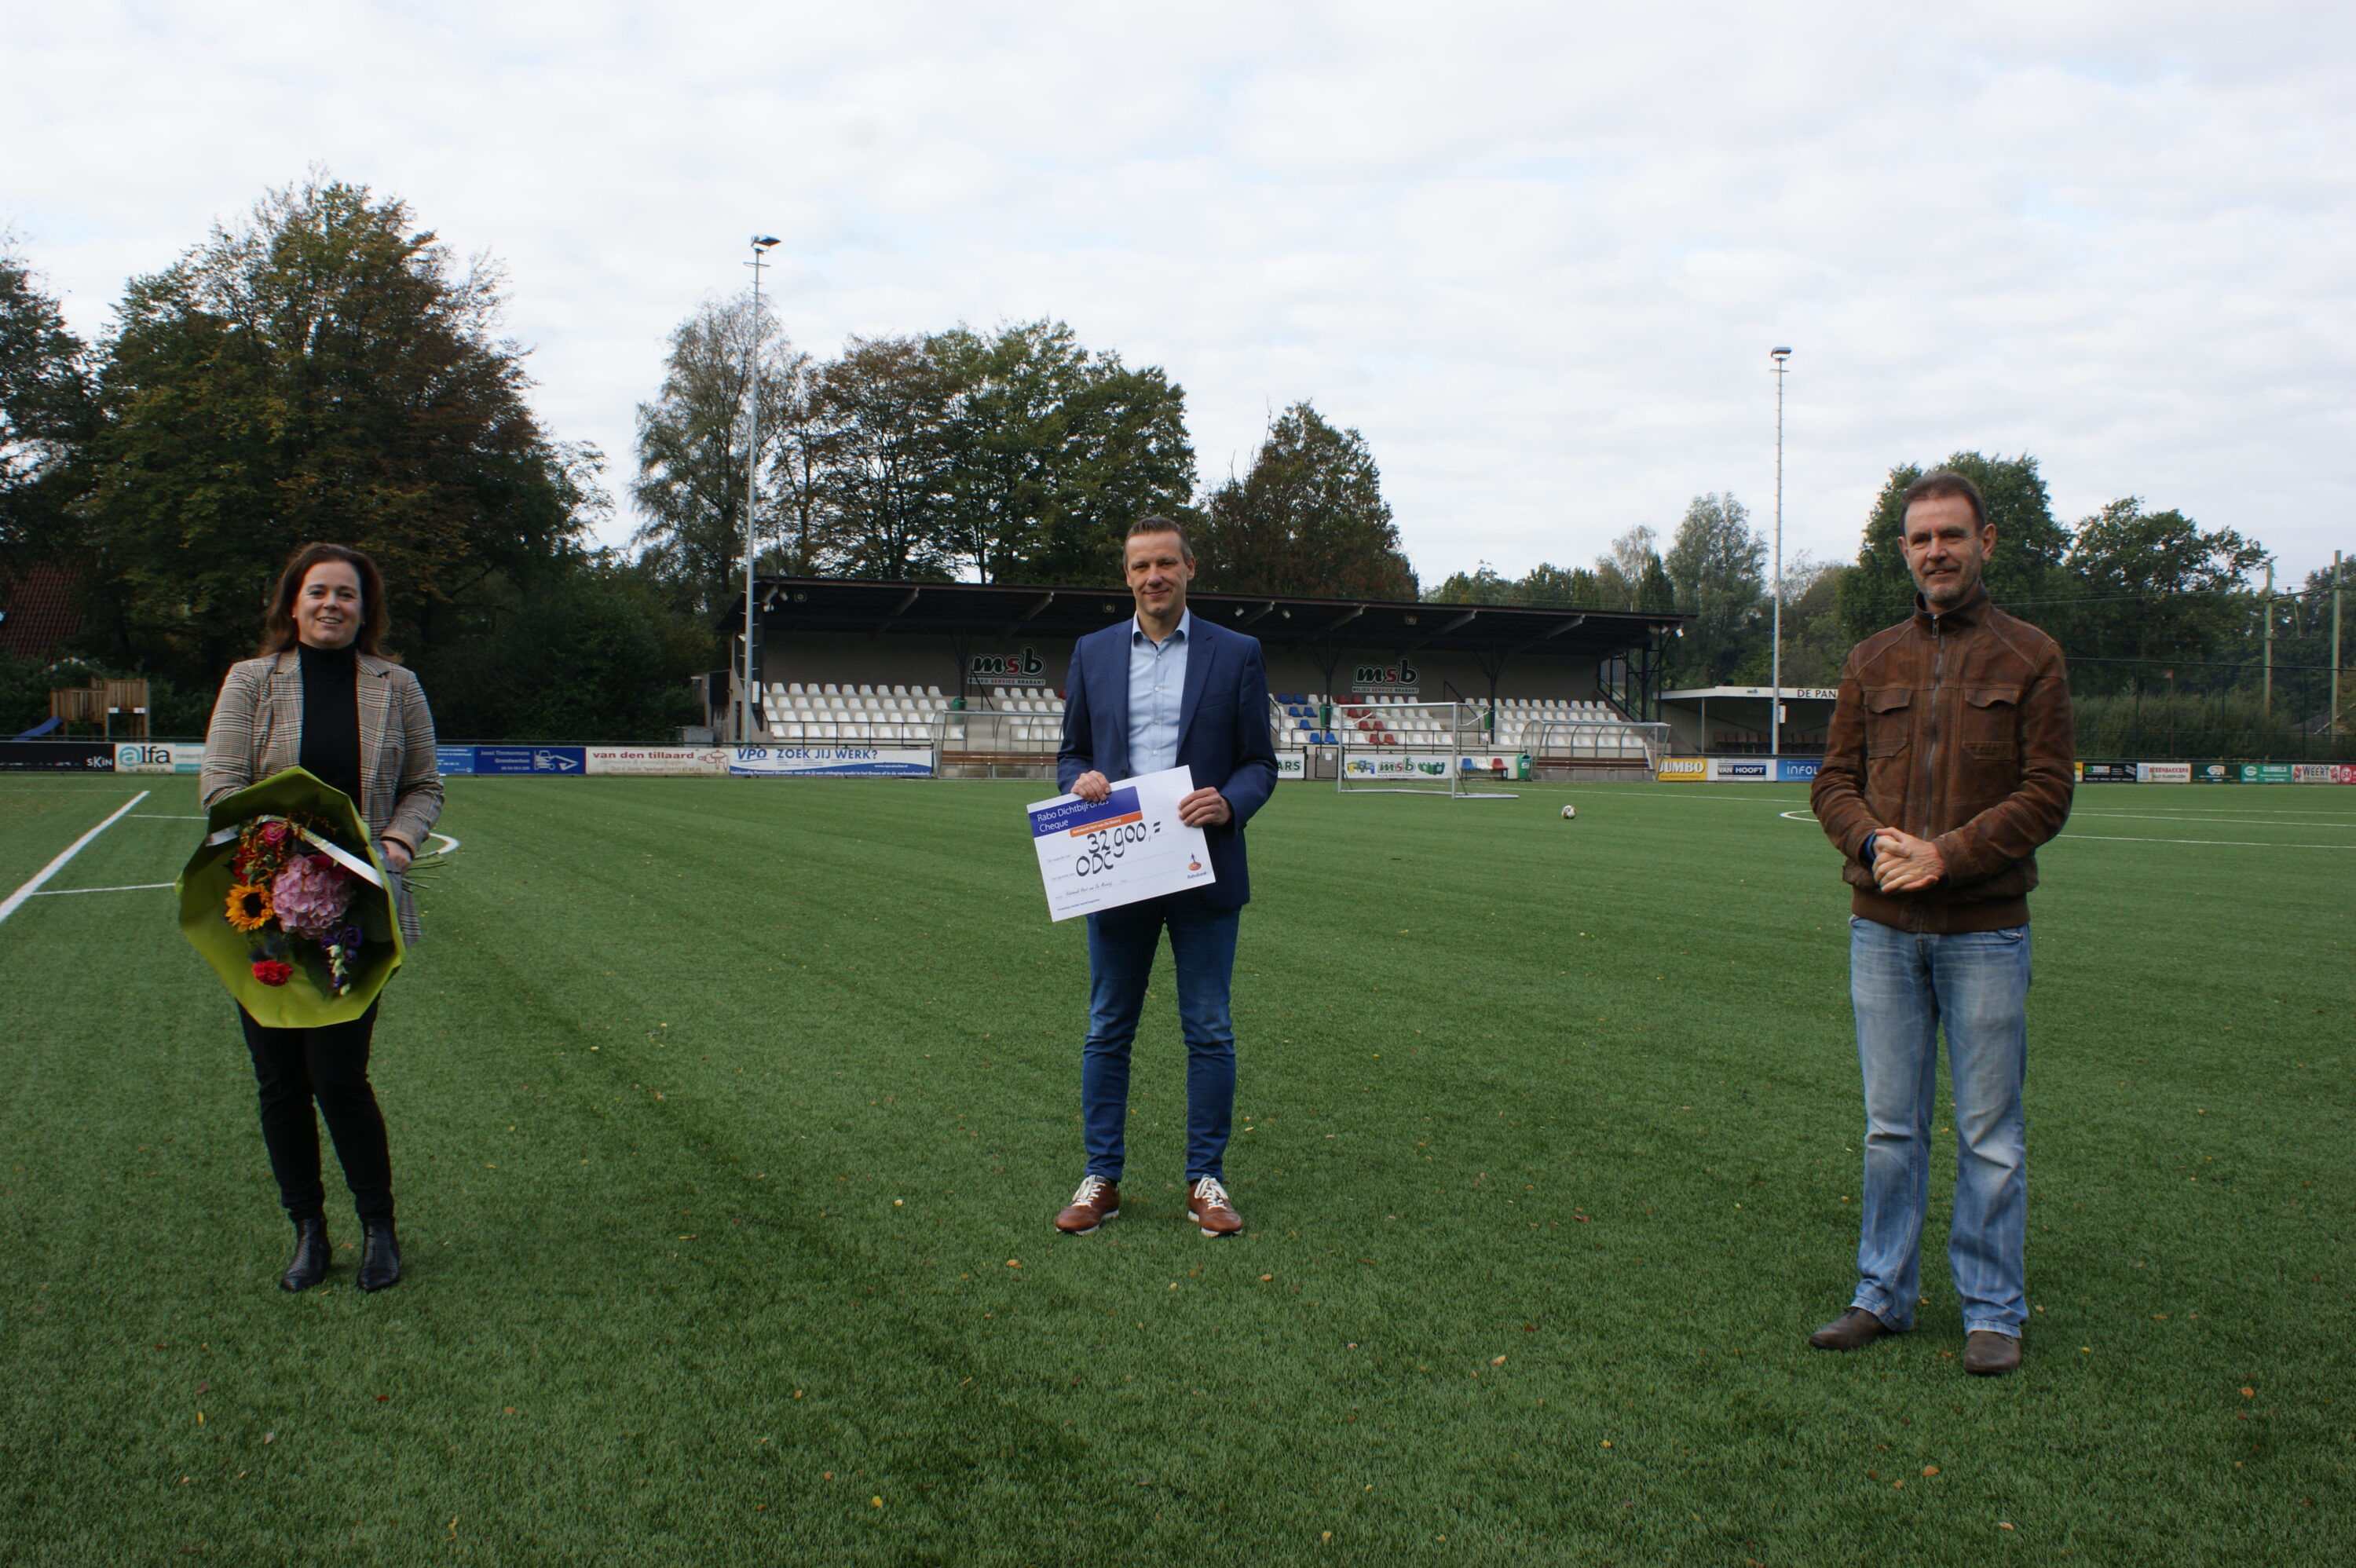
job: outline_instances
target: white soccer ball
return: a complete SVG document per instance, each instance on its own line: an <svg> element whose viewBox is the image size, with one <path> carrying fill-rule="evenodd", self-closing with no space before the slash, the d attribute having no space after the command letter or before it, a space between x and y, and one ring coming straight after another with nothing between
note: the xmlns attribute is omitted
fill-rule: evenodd
<svg viewBox="0 0 2356 1568"><path fill-rule="evenodd" d="M1564 819L1568 820L1576 818L1576 809L1574 805L1566 804L1562 808L1561 815Z"/></svg>

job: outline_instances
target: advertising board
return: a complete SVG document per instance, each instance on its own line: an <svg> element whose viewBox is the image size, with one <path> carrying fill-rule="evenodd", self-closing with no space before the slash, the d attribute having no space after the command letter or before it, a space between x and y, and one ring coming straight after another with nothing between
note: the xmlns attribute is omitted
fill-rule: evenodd
<svg viewBox="0 0 2356 1568"><path fill-rule="evenodd" d="M118 742L114 749L113 772L139 773L197 773L200 772L205 748L201 742Z"/></svg>
<svg viewBox="0 0 2356 1568"><path fill-rule="evenodd" d="M2292 782L2291 763L2244 763L2240 767L2241 782L2265 784L2287 784Z"/></svg>
<svg viewBox="0 0 2356 1568"><path fill-rule="evenodd" d="M2188 784L2192 782L2192 768L2189 763L2140 763L2136 764L2137 783Z"/></svg>
<svg viewBox="0 0 2356 1568"><path fill-rule="evenodd" d="M586 772L585 748L578 746L485 745L474 747L474 773L482 774L515 775L519 774L582 775Z"/></svg>
<svg viewBox="0 0 2356 1568"><path fill-rule="evenodd" d="M926 747L814 746L736 747L728 755L728 772L734 776L772 777L886 776L927 777L933 774L933 753Z"/></svg>
<svg viewBox="0 0 2356 1568"><path fill-rule="evenodd" d="M444 774L472 774L475 771L475 748L467 745L439 745L437 749L437 770Z"/></svg>
<svg viewBox="0 0 2356 1568"><path fill-rule="evenodd" d="M1655 774L1657 782L1703 782L1709 777L1708 759L1697 757L1663 758Z"/></svg>
<svg viewBox="0 0 2356 1568"><path fill-rule="evenodd" d="M1768 783L1772 781L1774 772L1774 763L1769 759L1709 758L1708 779L1713 782Z"/></svg>
<svg viewBox="0 0 2356 1568"><path fill-rule="evenodd" d="M2136 763L2125 762L2083 762L2077 764L2078 780L2082 783L2137 783L2140 776Z"/></svg>
<svg viewBox="0 0 2356 1568"><path fill-rule="evenodd" d="M2222 762L2205 762L2190 764L2192 782L2206 784L2237 783L2237 774L2232 764Z"/></svg>
<svg viewBox="0 0 2356 1568"><path fill-rule="evenodd" d="M585 772L594 775L686 776L725 776L729 771L728 752L717 747L589 747L585 752Z"/></svg>
<svg viewBox="0 0 2356 1568"><path fill-rule="evenodd" d="M0 741L0 771L21 772L112 772L115 761L116 744L109 741Z"/></svg>
<svg viewBox="0 0 2356 1568"><path fill-rule="evenodd" d="M1449 757L1443 753L1404 752L1387 750L1376 752L1353 752L1344 759L1344 771L1347 777L1373 779L1423 777L1445 779L1449 774Z"/></svg>
<svg viewBox="0 0 2356 1568"><path fill-rule="evenodd" d="M1784 758L1776 760L1774 777L1778 783L1813 783L1819 772L1820 761L1813 758L1800 759Z"/></svg>
<svg viewBox="0 0 2356 1568"><path fill-rule="evenodd" d="M1306 779L1306 752L1299 749L1280 750L1276 754L1279 781Z"/></svg>
<svg viewBox="0 0 2356 1568"><path fill-rule="evenodd" d="M2293 782L2307 784L2336 784L2348 782L2356 770L2338 763L2299 763L2292 765Z"/></svg>

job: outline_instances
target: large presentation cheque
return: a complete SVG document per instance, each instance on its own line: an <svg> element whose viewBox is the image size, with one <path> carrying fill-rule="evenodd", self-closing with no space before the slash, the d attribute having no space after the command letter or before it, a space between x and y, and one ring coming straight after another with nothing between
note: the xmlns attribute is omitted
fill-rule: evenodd
<svg viewBox="0 0 2356 1568"><path fill-rule="evenodd" d="M1068 794L1027 807L1053 921L1059 921L1214 882L1204 831L1181 823L1177 805L1194 788L1189 767L1183 766L1114 783L1107 800L1092 804Z"/></svg>

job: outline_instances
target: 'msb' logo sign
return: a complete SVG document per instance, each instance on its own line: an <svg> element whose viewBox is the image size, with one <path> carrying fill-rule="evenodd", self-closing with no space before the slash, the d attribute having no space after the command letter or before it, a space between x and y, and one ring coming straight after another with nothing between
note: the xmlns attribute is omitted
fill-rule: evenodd
<svg viewBox="0 0 2356 1568"><path fill-rule="evenodd" d="M1357 691L1386 690L1414 690L1419 683L1419 673L1409 664L1403 660L1394 666L1366 665L1355 667L1352 689Z"/></svg>
<svg viewBox="0 0 2356 1568"><path fill-rule="evenodd" d="M979 679L1015 679L1036 680L1044 677L1044 662L1032 646L1025 645L1019 652L1001 655L977 654L970 657L969 677Z"/></svg>

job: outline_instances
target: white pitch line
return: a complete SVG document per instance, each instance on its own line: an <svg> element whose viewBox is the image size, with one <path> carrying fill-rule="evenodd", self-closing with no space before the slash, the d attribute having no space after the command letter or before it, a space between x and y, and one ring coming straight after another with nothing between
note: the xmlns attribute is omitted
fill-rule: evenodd
<svg viewBox="0 0 2356 1568"><path fill-rule="evenodd" d="M445 847L442 853L455 852L461 846L461 841L451 836L434 831L429 831L429 837L441 841Z"/></svg>
<svg viewBox="0 0 2356 1568"><path fill-rule="evenodd" d="M133 816L136 819L154 820L193 821L208 821L209 817L202 816L134 813Z"/></svg>
<svg viewBox="0 0 2356 1568"><path fill-rule="evenodd" d="M75 841L0 904L0 923L4 923L31 896L37 892L85 847L148 796L151 792L143 791Z"/></svg>
<svg viewBox="0 0 2356 1568"><path fill-rule="evenodd" d="M2265 822L2248 817L2219 818L2169 815L2154 815L2082 811L2072 814L2079 817L2109 820L2138 820L2190 825L2257 826L2288 826L2297 827L2325 827L2329 828L2344 827L2356 829L2356 819L2335 821L2328 819L2281 823Z"/></svg>
<svg viewBox="0 0 2356 1568"><path fill-rule="evenodd" d="M2058 836L2062 840L2087 840L2134 843L2291 848L2302 850L2356 850L2356 845L2347 844L2319 845L2291 844L2265 841L2231 841L2166 838L2142 836L2109 836L2067 833Z"/></svg>
<svg viewBox="0 0 2356 1568"><path fill-rule="evenodd" d="M174 883L139 884L111 887L37 890L31 896L66 896L77 894L168 889L177 885Z"/></svg>

